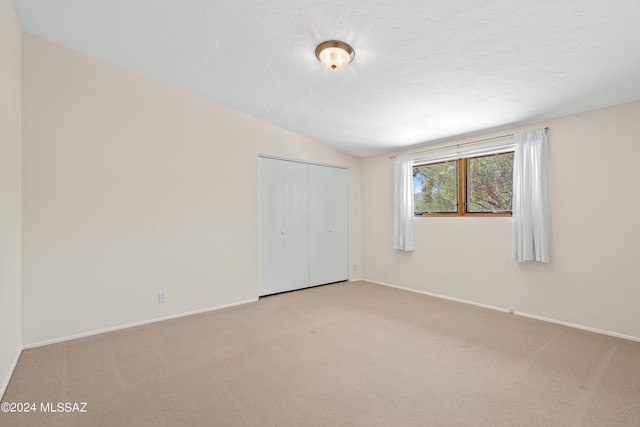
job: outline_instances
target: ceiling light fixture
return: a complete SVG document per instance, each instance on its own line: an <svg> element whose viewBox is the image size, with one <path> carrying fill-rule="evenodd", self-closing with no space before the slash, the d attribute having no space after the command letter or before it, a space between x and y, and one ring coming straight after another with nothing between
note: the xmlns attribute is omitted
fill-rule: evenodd
<svg viewBox="0 0 640 427"><path fill-rule="evenodd" d="M355 53L352 47L345 42L334 40L329 40L318 45L315 51L315 54L319 61L329 70L336 71L344 69L355 57Z"/></svg>

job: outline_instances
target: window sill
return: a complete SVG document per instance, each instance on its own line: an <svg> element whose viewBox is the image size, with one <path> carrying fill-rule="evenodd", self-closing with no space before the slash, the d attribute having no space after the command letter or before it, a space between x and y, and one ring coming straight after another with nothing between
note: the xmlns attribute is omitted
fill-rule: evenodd
<svg viewBox="0 0 640 427"><path fill-rule="evenodd" d="M512 217L512 213L490 213L466 213L462 214L456 213L436 213L430 214L431 213L417 214L413 216L417 218L422 217Z"/></svg>

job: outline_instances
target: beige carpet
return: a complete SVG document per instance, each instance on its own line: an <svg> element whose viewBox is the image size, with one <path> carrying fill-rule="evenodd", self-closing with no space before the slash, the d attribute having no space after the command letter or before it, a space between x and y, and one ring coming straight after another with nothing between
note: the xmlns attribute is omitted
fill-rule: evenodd
<svg viewBox="0 0 640 427"><path fill-rule="evenodd" d="M337 284L264 298L255 303L24 351L2 402L36 402L36 413L0 413L0 426L492 426L640 426L640 344L362 282ZM42 413L41 403L56 408L58 403L87 403L84 413Z"/></svg>

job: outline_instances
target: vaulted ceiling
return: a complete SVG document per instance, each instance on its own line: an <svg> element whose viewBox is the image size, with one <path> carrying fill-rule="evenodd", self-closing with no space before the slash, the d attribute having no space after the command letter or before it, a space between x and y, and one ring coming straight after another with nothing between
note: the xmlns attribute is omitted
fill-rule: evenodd
<svg viewBox="0 0 640 427"><path fill-rule="evenodd" d="M392 0L59 0L13 0L23 31L194 94L357 156L362 157L405 147L485 132L640 99L640 1L636 0ZM315 46L329 38L347 41L357 53L347 70L333 72L323 68L314 56Z"/></svg>

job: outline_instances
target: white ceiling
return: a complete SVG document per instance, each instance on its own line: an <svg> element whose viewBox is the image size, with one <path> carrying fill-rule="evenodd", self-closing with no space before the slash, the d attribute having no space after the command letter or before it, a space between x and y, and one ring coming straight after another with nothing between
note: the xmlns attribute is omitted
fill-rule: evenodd
<svg viewBox="0 0 640 427"><path fill-rule="evenodd" d="M12 0L23 30L77 51L181 89L360 157L396 150L400 148L499 129L640 99L640 0L626 0L254 0ZM318 43L335 38L351 43L357 55L347 70L332 72L322 68L313 53Z"/></svg>

